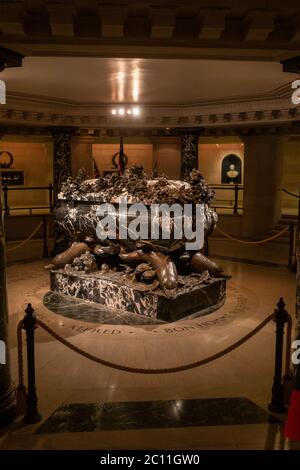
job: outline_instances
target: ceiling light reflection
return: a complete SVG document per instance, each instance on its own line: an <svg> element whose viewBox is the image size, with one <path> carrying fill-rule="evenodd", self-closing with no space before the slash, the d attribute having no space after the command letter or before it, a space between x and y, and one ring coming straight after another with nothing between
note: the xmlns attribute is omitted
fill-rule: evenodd
<svg viewBox="0 0 300 470"><path fill-rule="evenodd" d="M126 77L125 70L125 63L122 61L118 61L118 71L116 76L117 78L118 97L118 101L124 101L125 97L125 81Z"/></svg>
<svg viewBox="0 0 300 470"><path fill-rule="evenodd" d="M140 99L142 84L143 69L141 59L117 59L113 61L112 72L110 75L111 89L112 100L118 101L119 103L124 105L127 102L138 103Z"/></svg>
<svg viewBox="0 0 300 470"><path fill-rule="evenodd" d="M141 72L139 65L141 60L137 59L133 61L132 66L131 78L132 78L131 86L132 90L132 98L134 102L138 102L140 93Z"/></svg>

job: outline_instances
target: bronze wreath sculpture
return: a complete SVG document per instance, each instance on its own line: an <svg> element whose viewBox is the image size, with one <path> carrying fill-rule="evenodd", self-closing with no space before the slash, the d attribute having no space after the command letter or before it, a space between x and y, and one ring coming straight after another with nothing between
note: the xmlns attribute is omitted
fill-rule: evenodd
<svg viewBox="0 0 300 470"><path fill-rule="evenodd" d="M0 163L0 168L5 169L11 168L12 165L14 160L13 157L13 155L8 151L2 150L4 151L0 151L0 159L3 154L7 154L9 158L9 159L8 163L4 162L5 163Z"/></svg>

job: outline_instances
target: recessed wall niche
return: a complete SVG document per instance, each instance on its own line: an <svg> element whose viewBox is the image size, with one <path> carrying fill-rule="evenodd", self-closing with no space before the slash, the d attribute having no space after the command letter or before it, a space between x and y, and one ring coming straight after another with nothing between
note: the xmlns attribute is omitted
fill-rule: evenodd
<svg viewBox="0 0 300 470"><path fill-rule="evenodd" d="M224 157L222 161L221 172L221 184L241 184L242 178L241 180L242 172L242 164L241 160L239 156L235 154L229 154Z"/></svg>
<svg viewBox="0 0 300 470"><path fill-rule="evenodd" d="M241 182L243 185L244 147L240 139L232 140L230 141L224 138L215 139L209 138L204 142L200 140L199 145L199 152L198 163L200 172L202 173L207 183L218 186L222 185L222 162L226 156L233 154L239 157L241 161ZM234 201L234 183L232 190L215 189L215 200L220 202L221 205L231 204L233 207ZM242 204L243 196L243 191L239 191L239 200Z"/></svg>
<svg viewBox="0 0 300 470"><path fill-rule="evenodd" d="M241 161L241 183L243 183L243 174L244 150L244 146L240 140L230 142L222 141L218 138L219 142L214 141L214 142L208 141L199 143L199 156L198 161L199 169L208 183L215 185L219 185L222 184L222 162L225 157L231 154L238 156Z"/></svg>

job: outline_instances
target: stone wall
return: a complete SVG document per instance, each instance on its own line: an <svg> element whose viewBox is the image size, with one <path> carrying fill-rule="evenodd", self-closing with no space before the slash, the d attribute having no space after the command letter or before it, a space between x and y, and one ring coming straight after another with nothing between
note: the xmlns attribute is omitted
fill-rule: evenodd
<svg viewBox="0 0 300 470"><path fill-rule="evenodd" d="M35 186L48 186L51 181L52 183L52 173L49 163L49 159L51 160L49 145L46 143L20 142L10 142L0 140L0 150L8 151L14 156L13 169L24 171L24 187ZM48 203L48 191L39 190L35 191L9 191L9 204L13 206L27 206L44 205Z"/></svg>

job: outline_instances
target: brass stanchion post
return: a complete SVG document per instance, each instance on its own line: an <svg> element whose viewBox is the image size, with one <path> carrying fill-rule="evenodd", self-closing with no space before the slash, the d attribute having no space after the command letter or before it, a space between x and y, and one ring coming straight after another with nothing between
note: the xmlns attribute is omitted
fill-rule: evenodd
<svg viewBox="0 0 300 470"><path fill-rule="evenodd" d="M237 215L238 213L238 196L239 188L238 184L235 184L234 193L235 197L234 204L234 214Z"/></svg>
<svg viewBox="0 0 300 470"><path fill-rule="evenodd" d="M23 327L26 331L27 349L27 357L28 379L27 411L24 417L24 421L28 424L33 424L39 422L42 418L38 410L38 401L36 392L35 379L35 352L34 335L34 331L36 327L36 318L34 314L34 310L30 303L25 310L26 315L23 321Z"/></svg>
<svg viewBox="0 0 300 470"><path fill-rule="evenodd" d="M278 413L284 413L286 410L284 403L284 397L282 379L283 346L284 326L289 320L289 316L287 311L285 309L285 303L283 299L284 298L280 298L277 304L277 306L274 312L274 321L276 324L276 333L275 356L275 370L273 383L272 390L272 397L271 402L268 407L270 411Z"/></svg>

